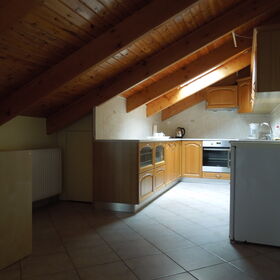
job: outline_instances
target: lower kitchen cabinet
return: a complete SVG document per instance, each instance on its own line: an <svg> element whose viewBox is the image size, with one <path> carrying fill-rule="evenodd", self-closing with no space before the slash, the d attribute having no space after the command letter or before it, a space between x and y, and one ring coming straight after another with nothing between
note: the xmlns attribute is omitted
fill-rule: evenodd
<svg viewBox="0 0 280 280"><path fill-rule="evenodd" d="M166 143L165 149L166 153L166 183L172 182L180 177L181 177L181 142L177 141L172 141L174 142L170 142Z"/></svg>
<svg viewBox="0 0 280 280"><path fill-rule="evenodd" d="M139 177L139 199L141 203L143 201L151 195L155 193L160 189L165 186L166 172L165 164L161 166L153 169L140 174Z"/></svg>
<svg viewBox="0 0 280 280"><path fill-rule="evenodd" d="M197 178L202 177L202 141L182 141L182 176L185 177L192 177Z"/></svg>
<svg viewBox="0 0 280 280"><path fill-rule="evenodd" d="M161 188L165 185L166 173L166 169L165 165L159 167L154 169L154 189L155 191Z"/></svg>
<svg viewBox="0 0 280 280"><path fill-rule="evenodd" d="M177 141L176 143L175 141L175 172L174 179L176 179L180 178L182 173L181 172L181 157L182 159L181 155L182 153L181 148L182 144L181 146L181 141Z"/></svg>
<svg viewBox="0 0 280 280"><path fill-rule="evenodd" d="M230 173L223 173L207 172L203 172L203 178L214 179L220 179L229 180L230 178Z"/></svg>
<svg viewBox="0 0 280 280"><path fill-rule="evenodd" d="M170 142L166 143L166 179L166 181L167 183L172 181L174 178L174 173L175 159L174 155L175 151L175 146L174 142Z"/></svg>
<svg viewBox="0 0 280 280"><path fill-rule="evenodd" d="M202 172L202 141L192 141L190 140L158 142L143 143L136 140L104 140L95 140L93 146L93 200L95 203L136 205L140 207L174 185L182 177L224 179L229 179L229 174L223 173ZM156 147L160 147L157 152Z"/></svg>
<svg viewBox="0 0 280 280"><path fill-rule="evenodd" d="M154 172L153 170L149 170L139 175L139 198L140 202L141 202L151 195L153 194L154 188Z"/></svg>
<svg viewBox="0 0 280 280"><path fill-rule="evenodd" d="M137 205L141 203L151 196L155 197L173 185L171 184L166 184L166 171L165 148L165 143L157 142L148 142L144 143L136 140L108 140L104 141L100 140L96 140L93 144L93 201L103 203L119 203Z"/></svg>

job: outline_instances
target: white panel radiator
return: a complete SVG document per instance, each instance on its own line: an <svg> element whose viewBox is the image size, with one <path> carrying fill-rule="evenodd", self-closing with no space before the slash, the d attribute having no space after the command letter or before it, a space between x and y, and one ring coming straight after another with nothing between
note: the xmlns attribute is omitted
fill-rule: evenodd
<svg viewBox="0 0 280 280"><path fill-rule="evenodd" d="M61 193L62 177L61 149L41 149L39 150L31 150L32 162L32 200L36 201L57 195Z"/></svg>

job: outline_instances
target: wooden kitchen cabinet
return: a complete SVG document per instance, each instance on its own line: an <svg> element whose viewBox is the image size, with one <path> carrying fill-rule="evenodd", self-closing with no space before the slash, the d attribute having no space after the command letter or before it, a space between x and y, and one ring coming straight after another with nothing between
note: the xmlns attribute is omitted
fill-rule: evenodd
<svg viewBox="0 0 280 280"><path fill-rule="evenodd" d="M181 177L181 141L171 141L173 142L168 142L165 144L166 164L166 182L167 184Z"/></svg>
<svg viewBox="0 0 280 280"><path fill-rule="evenodd" d="M159 142L160 143L156 143L158 142L154 143L154 165L155 167L160 166L165 164L165 143Z"/></svg>
<svg viewBox="0 0 280 280"><path fill-rule="evenodd" d="M206 93L207 109L224 108L235 108L238 106L237 87L238 86L226 86L222 87L211 87L206 90Z"/></svg>
<svg viewBox="0 0 280 280"><path fill-rule="evenodd" d="M162 165L162 166L155 168L154 173L154 190L156 191L165 185L166 173L166 169L165 165Z"/></svg>
<svg viewBox="0 0 280 280"><path fill-rule="evenodd" d="M154 166L154 145L155 144L146 142L144 143L140 143L139 146L139 173L152 169Z"/></svg>
<svg viewBox="0 0 280 280"><path fill-rule="evenodd" d="M202 176L202 141L183 141L182 144L182 176L187 177L193 177L198 178Z"/></svg>
<svg viewBox="0 0 280 280"><path fill-rule="evenodd" d="M181 141L174 142L175 144L175 176L174 174L175 179L177 179L181 177Z"/></svg>
<svg viewBox="0 0 280 280"><path fill-rule="evenodd" d="M214 179L220 179L229 180L230 178L230 173L224 173L208 172L203 172L203 178Z"/></svg>
<svg viewBox="0 0 280 280"><path fill-rule="evenodd" d="M141 202L151 195L153 194L154 188L154 172L153 170L149 170L139 175L139 198L140 202Z"/></svg>
<svg viewBox="0 0 280 280"><path fill-rule="evenodd" d="M247 78L239 79L237 80L238 86L237 85L238 92L239 108L238 112L241 113L251 113L253 110L254 101L254 97L252 89L252 81L251 77L245 77Z"/></svg>
<svg viewBox="0 0 280 280"><path fill-rule="evenodd" d="M175 147L175 142L169 142L167 143L166 144L166 183L168 183L174 180L175 168L175 159L174 154L175 156L175 151L176 145Z"/></svg>
<svg viewBox="0 0 280 280"><path fill-rule="evenodd" d="M254 29L253 39L252 56L251 70L252 74L252 88L254 92L267 92L280 91L280 51L279 53L280 45L280 24L264 26L262 26Z"/></svg>
<svg viewBox="0 0 280 280"><path fill-rule="evenodd" d="M165 147L166 153L166 183L169 183L177 179L181 176L181 142L177 141L172 141L174 142L168 142Z"/></svg>

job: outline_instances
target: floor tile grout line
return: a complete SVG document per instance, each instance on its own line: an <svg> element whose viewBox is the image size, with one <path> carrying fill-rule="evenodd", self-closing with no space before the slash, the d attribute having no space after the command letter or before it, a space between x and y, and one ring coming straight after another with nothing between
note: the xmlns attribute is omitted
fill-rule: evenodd
<svg viewBox="0 0 280 280"><path fill-rule="evenodd" d="M212 253L205 249L200 245L196 243L189 240L179 233L178 233L171 228L163 224L156 220L159 224L163 225L163 226L184 238L186 240L192 243L196 246L199 247L214 256L217 257L223 261L222 263L229 263L229 262L220 257L215 254ZM155 247L166 256L178 265L184 270L189 273L190 271L187 270L170 257L163 251L154 244L147 239L141 234L138 232L132 227L128 224L124 222L127 226L138 234L145 240L153 246ZM217 265L219 264L214 264L216 265L212 265L199 268L200 269ZM155 219L152 217L147 215L148 217L153 219L154 221ZM145 212L144 214L146 215ZM122 220L121 217L120 219ZM164 209L163 207L162 209Z"/></svg>
<svg viewBox="0 0 280 280"><path fill-rule="evenodd" d="M225 263L234 267L238 269L238 270L246 275L246 272L242 270L233 264L229 261L226 260L214 253L208 250L201 246L202 244L201 245L191 241L185 237L168 226L167 226L156 219L152 217L147 215L148 217L153 219L157 221L160 224L169 229L175 233L179 235L188 241L195 244L198 247L219 258L223 261L223 263L215 264L216 265L211 265L199 268L199 269L192 270L190 271L186 271L189 273L193 276L191 273L191 271L193 271L209 267L217 266L218 265L225 264ZM156 206L160 207L160 208L165 210L164 208L159 205ZM172 210L168 210L169 212L174 213ZM210 242L207 244L213 243L217 243L215 242ZM184 218L183 216L179 215L180 216ZM158 249L155 245L154 246ZM171 259L174 261L172 258ZM242 259L241 257L240 259Z"/></svg>
<svg viewBox="0 0 280 280"><path fill-rule="evenodd" d="M173 214L174 214L181 217L182 218L188 220L187 218L186 218L182 215L175 212L171 210L168 210L170 212ZM190 221L190 222L203 227L206 229L208 229L208 227L202 226L202 225L191 220ZM159 207L164 210L167 211L166 209L161 206L158 204L158 208ZM178 203L181 203L182 204L179 200ZM214 214L213 217L215 217Z"/></svg>
<svg viewBox="0 0 280 280"><path fill-rule="evenodd" d="M181 233L177 232L169 226L168 226L161 222L156 219L155 219L157 222L158 223L170 230L183 238L188 241L194 244L194 245L199 247L205 250L202 246L203 245L213 243L217 243L215 242L211 242L203 244L199 244L192 241L187 238L183 235ZM208 251L209 250L207 250L210 254L211 253L211 254L217 256L211 252ZM222 259L222 258L218 256L218 257ZM151 218L150 215L149 218ZM181 217L185 218L182 216L181 216ZM172 212L171 210L170 212Z"/></svg>
<svg viewBox="0 0 280 280"><path fill-rule="evenodd" d="M179 273L171 275L165 276L160 276L162 277L151 279L154 280L159 280L163 279L167 277L170 277L182 275L186 274L186 273L193 277L195 280L200 280L198 278L193 275L189 272L181 272L183 273Z"/></svg>
<svg viewBox="0 0 280 280"><path fill-rule="evenodd" d="M173 262L177 264L180 267L186 272L189 273L187 270L174 260L163 251L147 239L142 235L139 233L134 229L132 227L128 225L128 227L134 231L138 234L146 241L157 249L168 258ZM167 276L172 276L177 274L172 274L174 275L169 275ZM195 277L195 279L196 279L200 280L199 279Z"/></svg>
<svg viewBox="0 0 280 280"><path fill-rule="evenodd" d="M162 223L156 220L158 224L159 224L165 227L181 237L187 241L190 241L188 242L195 244L193 245L201 248L205 250L201 245L202 245L204 244L199 244L192 241L187 238L183 235L181 233L177 232L170 227L165 225L165 224ZM213 242L208 242L211 243Z"/></svg>
<svg viewBox="0 0 280 280"><path fill-rule="evenodd" d="M171 228L161 223L157 220L156 220L158 223L164 226L172 231L177 234L184 238L185 240L189 241L195 245L196 247L200 247L200 248L217 257L223 261L223 263L216 264L198 268L199 269L191 270L189 271L183 268L186 272L190 273L191 275L197 279L191 272L197 270L209 267L211 267L223 264L228 264L236 268L241 272L245 274L246 274L245 271L244 271L237 267L229 261L228 261L224 259L218 255L212 252L201 246L202 244L200 245L196 243L189 240L179 233L175 231ZM156 245L150 242L150 243L162 252L166 255L165 253L158 248L156 246ZM127 225L137 233L139 234L138 232L134 230L131 226L127 224ZM206 243L206 244L215 243L217 242L208 242L210 243ZM171 258L172 261L179 265L177 262L176 262ZM149 242L149 240L147 240L140 234L145 240ZM151 217L149 215L148 217L153 219L155 219ZM168 255L166 256L170 258ZM191 248L193 247L188 247ZM260 255L262 254L257 254ZM187 247L186 249L188 249ZM241 257L240 259L242 259Z"/></svg>
<svg viewBox="0 0 280 280"><path fill-rule="evenodd" d="M248 275L247 273L240 268L236 266L232 263L233 261L243 259L243 257L236 259L228 261L224 259L215 253L210 251L202 246L206 245L201 243L201 245L191 241L183 235L174 230L168 225L153 217L143 213L145 219L149 219L153 223L161 225L165 228L169 230L177 235L182 237L184 240L189 241L194 244L194 246L198 247L223 260L223 263L211 265L187 271L185 268L182 269L197 279L191 272L210 267L218 266L224 264L228 264L232 266L241 272ZM150 244L157 249L161 253L166 256L170 259L175 263L181 267L179 264L178 264L155 244L146 237L137 231L138 227L134 228L133 223L126 223L126 217L120 217L115 214L112 218L112 223L120 221L121 223L125 225L133 231L137 233L141 238ZM102 235L98 232L94 226L89 224L90 220L86 219L86 222L91 229L92 227L94 231L116 254L120 259L123 264L127 266L126 263L126 259L121 258L119 255L106 239L104 239ZM72 262L72 257L68 254L68 248L65 247L60 233L56 226L54 225L54 221L51 213L47 212L52 226L56 232L64 248L66 253ZM79 217L85 218L86 211L84 213L78 208L76 209L72 208ZM254 249L253 249L257 254L257 256L265 255L267 253L260 252ZM168 212L172 212L168 209L164 209L162 206L158 205L156 206ZM78 276L81 280L78 270L73 263L74 270L77 269ZM137 275L128 267L128 268L133 274L138 279ZM94 218L91 208L89 214ZM87 266L88 267L92 267L97 266L103 264L99 264L95 265ZM205 244L217 243L220 241L213 242L209 242ZM20 261L20 269L22 273L22 264ZM155 279L161 279L167 276L162 276ZM173 275L183 274L184 272L180 273L174 274ZM131 215L129 217L133 217L136 215ZM47 275L57 274L56 273L49 274ZM183 219L188 219L182 216ZM254 257L253 255L248 257ZM112 224L110 222L108 225ZM51 255L51 253L46 255ZM138 256L134 258L139 258ZM101 220L103 219L101 216ZM140 220L140 224L142 223ZM149 255L145 255L144 257ZM21 277L22 280L22 274Z"/></svg>
<svg viewBox="0 0 280 280"><path fill-rule="evenodd" d="M60 233L57 229L54 223L51 215L49 211L49 209L47 209L47 213L50 220L51 224L53 227L58 236L65 251L65 252L73 266L75 271L76 272L79 279L82 280L82 279L77 268L72 259L68 251L66 246L65 246L62 238Z"/></svg>
<svg viewBox="0 0 280 280"><path fill-rule="evenodd" d="M136 279L141 280L131 268L127 265L125 261L117 252L110 244L106 239L104 239L102 235L93 227L88 223L88 220L87 223L89 227L94 229L96 232L96 233L105 243L120 259L121 261L128 269L136 278ZM120 220L122 221L119 217L115 216L118 219L116 220ZM80 213L79 214L82 216ZM91 267L93 267L92 265Z"/></svg>

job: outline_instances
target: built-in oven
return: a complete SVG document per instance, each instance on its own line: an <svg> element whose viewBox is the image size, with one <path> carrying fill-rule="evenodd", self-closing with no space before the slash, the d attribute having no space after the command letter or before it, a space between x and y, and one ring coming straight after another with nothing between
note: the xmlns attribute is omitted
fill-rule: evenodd
<svg viewBox="0 0 280 280"><path fill-rule="evenodd" d="M207 140L208 141L203 141L203 171L206 172L224 172L226 173L230 172L230 142L226 140L217 141Z"/></svg>

